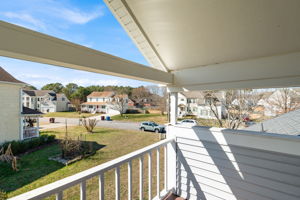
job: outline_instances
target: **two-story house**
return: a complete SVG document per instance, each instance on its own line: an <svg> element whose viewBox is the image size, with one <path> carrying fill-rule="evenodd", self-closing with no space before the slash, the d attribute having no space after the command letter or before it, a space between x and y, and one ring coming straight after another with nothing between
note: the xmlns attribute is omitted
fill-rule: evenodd
<svg viewBox="0 0 300 200"><path fill-rule="evenodd" d="M187 115L194 116L198 118L211 119L216 119L216 118L210 107L211 96L200 91L191 91L187 92L182 92L178 94L178 115L182 117ZM214 108L218 113L219 116L224 116L225 110L224 106L221 101L222 101L222 92L217 92L215 95L218 100L218 101L215 108Z"/></svg>
<svg viewBox="0 0 300 200"><path fill-rule="evenodd" d="M284 89L279 89L275 91L271 92L266 92L258 102L258 106L262 106L263 108L263 112L264 116L273 117L277 116L284 113L300 108L300 92L296 89L286 88Z"/></svg>
<svg viewBox="0 0 300 200"><path fill-rule="evenodd" d="M42 113L32 109L22 106L22 97L21 99L22 91L22 87L28 84L18 80L11 75L2 68L0 66L0 110L1 108L0 117L0 143L7 142L5 141L20 140L35 137L39 135L39 117Z"/></svg>
<svg viewBox="0 0 300 200"><path fill-rule="evenodd" d="M124 101L124 106L121 110L122 110L122 113L126 112L128 106L129 98L128 100L128 95L125 94L121 95L116 94L114 91L106 91L102 92L93 92L87 96L87 102L82 103L81 106L81 111L86 112L94 113L113 114L120 114L120 108L116 108L116 104L119 104L116 102Z"/></svg>
<svg viewBox="0 0 300 200"><path fill-rule="evenodd" d="M51 90L23 90L22 97L24 107L25 106L32 109L37 110L44 113L53 112L68 111L70 102L66 96L64 95L66 94L58 93L58 94Z"/></svg>

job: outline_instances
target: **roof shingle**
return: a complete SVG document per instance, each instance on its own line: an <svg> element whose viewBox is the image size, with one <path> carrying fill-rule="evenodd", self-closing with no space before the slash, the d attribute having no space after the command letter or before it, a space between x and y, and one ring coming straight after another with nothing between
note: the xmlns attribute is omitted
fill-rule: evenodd
<svg viewBox="0 0 300 200"><path fill-rule="evenodd" d="M1 67L0 68L0 81L3 82L15 83L20 84L27 84L23 82L18 80L15 78Z"/></svg>

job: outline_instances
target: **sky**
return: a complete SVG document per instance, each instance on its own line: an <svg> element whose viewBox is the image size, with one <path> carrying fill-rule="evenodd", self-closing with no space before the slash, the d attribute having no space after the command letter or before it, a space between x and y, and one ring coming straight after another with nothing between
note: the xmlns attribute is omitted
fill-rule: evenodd
<svg viewBox="0 0 300 200"><path fill-rule="evenodd" d="M102 0L89 0L85 1L81 0L11 0L7 1L1 0L0 13L0 20L8 22L72 42L111 54L126 59L149 66L147 62L118 22L113 16ZM72 82L82 86L97 85L110 85L129 86L136 87L142 85L151 85L151 83L88 72L59 67L31 62L3 57L0 56L0 66L20 80L39 88L48 83L59 82L66 84Z"/></svg>

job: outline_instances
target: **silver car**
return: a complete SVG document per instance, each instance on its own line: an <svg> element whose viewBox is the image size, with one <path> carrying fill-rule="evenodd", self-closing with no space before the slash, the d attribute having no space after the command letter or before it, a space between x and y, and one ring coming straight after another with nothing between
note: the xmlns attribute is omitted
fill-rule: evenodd
<svg viewBox="0 0 300 200"><path fill-rule="evenodd" d="M153 131L157 133L164 133L165 131L165 126L159 125L154 122L148 121L144 121L146 122L142 122L140 126L140 130L145 131Z"/></svg>

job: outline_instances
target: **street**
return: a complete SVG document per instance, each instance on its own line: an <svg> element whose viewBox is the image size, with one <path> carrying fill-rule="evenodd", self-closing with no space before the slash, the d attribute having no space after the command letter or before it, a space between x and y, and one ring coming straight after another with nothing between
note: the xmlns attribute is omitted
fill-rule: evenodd
<svg viewBox="0 0 300 200"><path fill-rule="evenodd" d="M56 117L55 119L55 123L50 123L49 125L49 117L42 117L44 118L40 118L40 130L52 128L64 127L67 121L67 125L70 126L78 126L79 124L79 118L66 118ZM111 128L135 130L139 130L139 127L140 123L135 122L131 122L111 121L104 121L98 120L97 125L97 127L106 127Z"/></svg>

